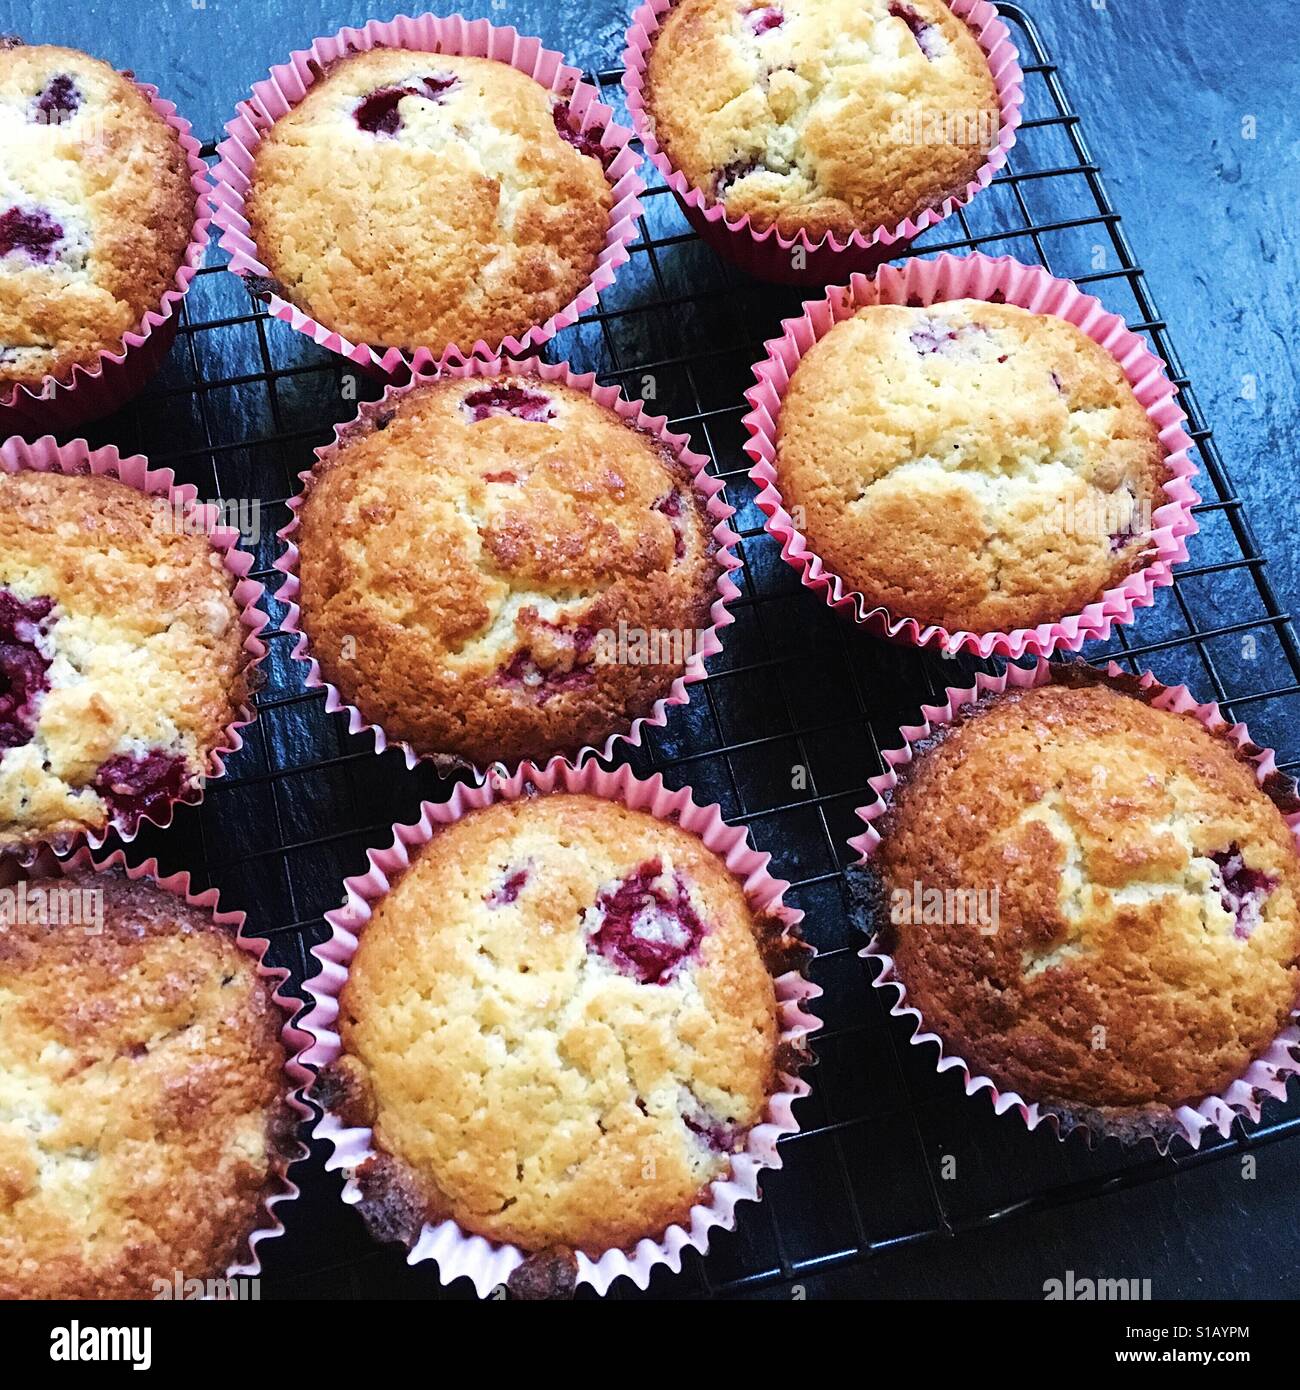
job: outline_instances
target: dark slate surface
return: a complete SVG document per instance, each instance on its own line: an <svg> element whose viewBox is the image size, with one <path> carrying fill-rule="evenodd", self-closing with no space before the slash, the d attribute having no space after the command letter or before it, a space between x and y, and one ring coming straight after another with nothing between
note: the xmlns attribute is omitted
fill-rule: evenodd
<svg viewBox="0 0 1300 1390"><path fill-rule="evenodd" d="M1028 0L1084 121L1086 133L1252 518L1284 605L1300 595L1300 562L1294 548L1292 429L1298 395L1292 355L1300 217L1296 119L1290 108L1300 77L1291 6L1276 0L1226 6L1200 0ZM804 1280L809 1294L1041 1297L1044 1280L1065 1275L1151 1278L1157 1297L1293 1297L1300 1288L1300 1190L1295 1181L1297 1142L1259 1146L1252 1167L1238 1159L1165 1165L1158 1181L962 1233L950 1240L880 1253L868 1264ZM168 3L0 0L0 30L88 48L160 85L208 138L214 137L252 81L313 36L365 18L364 11L302 0L172 0ZM847 1131L843 1139L872 1236L905 1231L918 1217L905 1206L924 1155L952 1154L957 1164L949 1211L986 1211L1019 1195L1026 1161L1040 1180L1063 1181L1124 1167L1110 1151L1094 1156L993 1119L986 1105L951 1097L910 1117L884 1105L879 1125ZM434 1283L428 1271L407 1271L392 1252L375 1253L360 1276L329 1267L360 1247L353 1217L334 1202L331 1182L314 1169L305 1179L314 1199L289 1214L290 1237L267 1247L271 1292L428 1294ZM480 0L463 8L538 34L586 67L617 63L626 16L622 3L500 5ZM811 1224L845 1225L843 1192L783 1190L798 1175L788 1171L773 1178L772 1195L797 1204ZM718 1264L744 1268L746 1242L766 1239L757 1220L718 1242ZM205 310L235 311L242 292L225 277L212 277L202 293ZM251 427L236 389L213 401L222 434ZM822 1065L859 1079L875 1065L829 1048ZM1234 598L1206 584L1206 612L1231 621ZM331 807L323 790L321 805L290 808L305 834ZM329 901L338 875L322 851L320 897ZM254 908L261 890L255 877L240 886L237 905ZM301 355L286 330L277 330L276 360ZM263 737L280 739L275 718L263 716ZM366 818L377 824L393 818L386 802ZM1270 731L1277 743L1295 735L1290 725ZM672 1297L674 1281L657 1279L656 1292ZM161 417L155 426L161 449L169 427ZM294 1278L305 1266L320 1271L307 1281ZM1269 717L1255 704L1252 724ZM275 712L287 726L295 710ZM932 1087L952 1092L951 1077Z"/></svg>

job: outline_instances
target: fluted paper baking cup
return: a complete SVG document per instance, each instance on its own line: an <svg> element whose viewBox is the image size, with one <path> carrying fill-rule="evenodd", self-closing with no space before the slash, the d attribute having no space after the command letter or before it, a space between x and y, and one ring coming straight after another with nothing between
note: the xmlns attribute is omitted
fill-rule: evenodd
<svg viewBox="0 0 1300 1390"><path fill-rule="evenodd" d="M1059 649L1078 651L1085 641L1108 639L1113 624L1132 623L1136 610L1153 604L1155 590L1173 583L1173 566L1187 559L1187 539L1199 530L1192 509L1201 500L1189 481L1198 473L1188 454L1193 446L1165 364L1124 321L1070 281L1054 278L1043 268L977 253L966 256L942 255L882 268L873 278L855 275L847 286L828 289L825 298L805 302L802 316L783 321L783 335L766 343L767 358L753 367L756 383L745 394L751 408L744 421L749 437L744 447L753 464L749 475L759 489L755 502L767 518L765 529L780 543L782 558L799 571L803 585L877 636L952 654L967 650L981 656L1048 655ZM965 298L1008 304L1067 320L1108 351L1115 359L1157 431L1169 476L1162 488L1168 500L1152 513L1146 564L1078 613L1030 628L978 633L931 624L868 602L825 565L796 524L782 497L777 467L777 439L782 402L801 357L834 326L866 305L883 304L922 306Z"/></svg>
<svg viewBox="0 0 1300 1390"><path fill-rule="evenodd" d="M1090 1137L1115 1137L1126 1143L1150 1140L1163 1154L1177 1138L1196 1150L1211 1130L1227 1138L1236 1119L1258 1122L1264 1098L1285 1099L1287 1078L1300 1073L1300 1006L1291 1014L1292 1021L1224 1092L1178 1107L1150 1107L1159 1113L1128 1120L1111 1118L1088 1108L1049 1105L1001 1088L993 1079L974 1070L966 1060L947 1051L942 1037L927 1030L920 1010L907 1002L906 982L897 975L894 961L874 936L859 954L878 963L874 987L895 991L890 1016L908 1018L913 1026L912 1046L936 1045L938 1072L957 1071L968 1097L985 1092L998 1115L1016 1111L1031 1131L1046 1123L1063 1139L1076 1129ZM1033 689L1053 681L1053 665L1042 658L1032 667L1009 665L994 677L979 672L971 688L948 687L943 704L921 706L922 723L901 728L903 746L883 751L884 772L868 780L876 800L855 812L867 828L848 842L860 854L859 867L868 863L882 840L875 824L888 810L892 793L918 746L979 702L1013 689ZM1257 783L1272 790L1293 809L1280 808L1300 854L1300 799L1296 799L1294 783L1277 769L1274 751L1254 745L1244 723L1228 724L1216 703L1199 703L1184 686L1165 687L1149 671L1136 678L1110 662L1104 674L1122 690L1146 700L1153 708L1194 716L1210 733L1232 745L1241 761L1251 764Z"/></svg>
<svg viewBox="0 0 1300 1390"><path fill-rule="evenodd" d="M599 94L559 53L543 48L539 39L519 35L515 29L453 15L445 18L427 14L343 29L293 53L252 88L251 98L241 102L218 149L214 220L222 233L219 245L231 254L228 268L243 279L270 314L365 369L399 377L453 361L521 354L533 350L597 305L599 292L612 284L616 270L629 259L629 247L636 237L643 183L637 172L638 160L629 143L633 132L612 122L612 109L598 101ZM379 46L493 59L516 68L566 100L581 133L601 133L601 146L610 153L605 170L615 198L604 243L590 281L575 299L543 323L494 343L384 345L353 342L276 294L271 273L259 256L244 209L258 146L275 121L293 109L332 61Z"/></svg>
<svg viewBox="0 0 1300 1390"><path fill-rule="evenodd" d="M155 858L133 866L120 849L98 859L85 845L68 859L60 859L46 846L22 869L11 860L0 860L0 883L10 885L20 878L30 879L59 877L77 870L105 873L120 870L131 881L145 880L210 916L214 923L229 933L237 947L255 958L258 977L270 983L273 1001L284 1016L279 1036L284 1048L284 1100L288 1118L298 1122L312 1118L313 1112L301 1096L313 1075L302 1062L304 1050L313 1043L311 1035L292 1023L301 1001L281 992L290 972L267 964L268 939L244 935L245 913L220 909L218 891L214 888L192 893L188 871L161 877ZM269 1180L260 1196L256 1224L239 1252L239 1258L225 1269L226 1278L257 1277L261 1271L260 1245L284 1233L278 1208L298 1197L299 1188L288 1176L293 1165L308 1156L307 1147L297 1139L285 1140L276 1155Z"/></svg>
<svg viewBox="0 0 1300 1390"><path fill-rule="evenodd" d="M676 0L644 0L634 12L626 37L623 80L629 112L646 153L673 192L693 228L717 252L757 278L817 287L846 281L851 274L874 271L884 260L901 255L915 237L969 203L1006 163L1022 119L1024 78L1006 25L988 0L946 0L949 9L971 29L988 61L998 95L1000 114L998 139L981 168L962 192L900 224L853 232L846 240L831 233L813 241L804 230L788 237L772 226L758 231L748 215L730 219L724 205L693 185L673 166L656 141L652 116L646 107L644 91L649 54L661 21Z"/></svg>
<svg viewBox="0 0 1300 1390"><path fill-rule="evenodd" d="M593 794L668 821L699 837L742 884L752 912L773 916L793 932L804 915L781 901L787 885L767 873L770 856L752 849L742 828L726 825L718 806L698 806L687 789L669 790L658 775L641 781L625 766L608 773L591 760L577 767L557 757L542 767L527 763L510 776L492 772L482 787L457 786L446 804L424 803L417 824L395 826L392 846L370 851L368 872L345 880L345 906L326 914L332 936L313 950L323 969L305 985L314 1002L301 1024L316 1040L303 1059L317 1069L332 1063L343 1053L336 1027L340 993L366 923L395 878L438 830L491 803L553 792ZM748 1134L744 1151L733 1156L730 1176L711 1183L708 1203L692 1207L689 1225L671 1225L659 1239L642 1238L633 1250L609 1250L596 1259L577 1254L577 1280L603 1295L620 1275L645 1289L656 1266L680 1272L684 1250L706 1251L713 1228L733 1229L739 1201L759 1199L759 1173L782 1165L777 1140L800 1129L791 1106L811 1088L798 1076L782 1071L761 1121ZM451 1219L424 1225L408 1256L408 1263L435 1260L442 1283L468 1277L481 1297L505 1283L527 1257L521 1248L466 1233ZM334 1153L325 1166L345 1173L344 1201L354 1206L362 1199L356 1173L374 1154L371 1129L350 1127L325 1110L313 1133L331 1144ZM793 969L775 979L780 1043L786 1051L805 1055L808 1036L821 1025L805 1006L822 991Z"/></svg>
<svg viewBox="0 0 1300 1390"><path fill-rule="evenodd" d="M669 709L689 702L689 687L707 677L705 661L722 649L720 631L735 621L727 606L741 593L731 576L742 564L730 548L740 539L728 524L735 511L724 500L724 482L707 472L708 457L690 449L688 435L669 432L666 417L647 416L640 402L627 400L616 387L598 386L594 373L576 374L566 363L548 364L535 358L513 361L472 359L421 374L405 385L388 387L380 400L362 405L354 419L336 428L334 442L315 451L318 460L325 458L357 429L410 392L439 379L491 378L498 375L533 376L544 382L558 382L585 393L635 427L664 443L690 472L714 523L712 534L716 547L718 597L711 603L710 625L666 694L654 703L649 713L634 720L629 728L614 730L599 748L589 744L568 755L576 762L593 753L608 758L620 741L639 748L646 727L664 727ZM443 772L464 766L480 780L484 771L466 760L434 750L418 751L405 741L392 739L324 678L301 624L299 554L295 539L300 523L299 515L312 469L298 475L305 488L287 502L292 518L276 535L286 546L272 566L286 576L275 597L288 606L280 630L298 634L291 656L306 665L305 686L326 691L326 712L347 711L349 733L373 732L377 754L394 745L402 751L408 768L425 756Z"/></svg>
<svg viewBox="0 0 1300 1390"><path fill-rule="evenodd" d="M211 219L209 175L189 122L179 115L173 103L161 98L156 87L139 81L135 84L148 99L154 112L175 131L190 169L190 182L196 198L195 217L186 249L174 276L174 285L131 331L124 333L120 349L100 352L94 366L74 365L67 373L46 376L37 387L0 384L0 438L10 435L35 436L56 431L62 432L111 413L137 394L161 366L172 346L183 300L204 257Z"/></svg>
<svg viewBox="0 0 1300 1390"><path fill-rule="evenodd" d="M268 650L261 638L268 618L257 606L265 591L262 585L249 577L253 556L237 548L239 531L223 523L217 506L197 501L197 489L191 485L175 485L172 469L152 469L143 455L122 456L111 445L92 450L83 438L62 445L49 435L30 442L14 437L0 444L0 469L11 473L26 470L107 476L148 495L166 498L189 534L206 534L232 580L231 591L244 632L243 649L247 657L240 673L246 696L209 755L206 774L175 799L139 817L113 817L104 829L33 839L31 846L16 851L29 856L43 842L63 853L83 837L94 850L102 847L111 829L124 844L133 841L144 821L163 827L170 825L175 804L198 805L202 800L206 783L224 774L226 756L244 746L241 731L257 717L252 698L258 680L257 669Z"/></svg>

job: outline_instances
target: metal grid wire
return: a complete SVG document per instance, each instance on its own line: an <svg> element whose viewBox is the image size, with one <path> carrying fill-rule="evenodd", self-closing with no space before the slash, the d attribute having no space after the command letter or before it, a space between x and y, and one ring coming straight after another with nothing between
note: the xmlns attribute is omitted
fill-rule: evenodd
<svg viewBox="0 0 1300 1390"><path fill-rule="evenodd" d="M731 1293L787 1283L893 1246L928 1241L1007 1217L1150 1181L1300 1131L1300 1102L1270 1106L1254 1133L1173 1159L1030 1134L934 1071L932 1050L909 1047L905 1025L889 1018L847 921L842 872L868 783L902 723L972 666L864 637L804 590L763 529L742 449L743 394L763 344L811 293L758 285L723 264L690 233L670 192L652 186L632 259L594 310L545 351L649 401L709 455L739 516L742 598L708 678L645 746L618 756L720 805L772 858L821 953L813 971L825 990L813 1095L800 1106L802 1132L783 1143L784 1169L765 1178L763 1203L742 1205L737 1232L715 1236L708 1259L689 1257L683 1275L656 1274L650 1293L674 1297ZM1300 651L1268 583L1256 543L1049 58L1023 10L1003 3L1026 70L1026 118L1008 167L968 208L923 236L915 249L1008 253L1086 285L1148 338L1176 378L1201 460L1199 534L1178 579L1135 624L1087 651L1219 700L1292 770L1300 756ZM344 876L364 869L365 848L387 843L392 822L415 820L421 798L445 799L452 784L346 733L344 716L326 716L320 692L306 692L273 598L266 684L244 747L198 808L182 810L169 832L146 831L132 851L216 885L301 985ZM177 348L147 396L95 431L93 440L147 453L210 497L258 499L261 529L255 575L275 588L275 534L313 449L380 388L253 306L214 248L187 301ZM299 1169L305 1195L287 1211L287 1237L263 1246L265 1297L466 1296L464 1286L441 1292L431 1266L406 1267L400 1251L371 1242L316 1155ZM593 75L623 119L619 71ZM963 1182L939 1182L941 1156L959 1156ZM807 790L791 791L795 766L808 769Z"/></svg>

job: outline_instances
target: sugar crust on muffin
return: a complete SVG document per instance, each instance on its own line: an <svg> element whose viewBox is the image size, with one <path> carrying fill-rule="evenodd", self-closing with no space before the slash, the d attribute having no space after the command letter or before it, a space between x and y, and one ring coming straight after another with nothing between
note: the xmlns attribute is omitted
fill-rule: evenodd
<svg viewBox="0 0 1300 1390"><path fill-rule="evenodd" d="M953 630L1008 631L1072 616L1150 561L1150 530L1169 475L1158 433L1111 354L1068 321L1005 304L959 299L923 307L869 305L836 325L802 357L792 376L778 419L776 466L783 502L800 516L809 548L870 606Z"/></svg>
<svg viewBox="0 0 1300 1390"><path fill-rule="evenodd" d="M645 109L660 148L689 183L722 204L733 219L747 215L758 230L774 225L785 236L805 229L811 237L892 227L965 191L998 139L999 101L988 63L970 29L939 0L682 0L668 11L653 38L646 71Z"/></svg>
<svg viewBox="0 0 1300 1390"><path fill-rule="evenodd" d="M123 335L137 326L173 285L195 221L195 200L187 158L176 133L155 111L135 83L100 60L71 49L0 41L0 395L16 382L33 386L49 374L64 379L75 364L93 366L101 352L120 349Z"/></svg>
<svg viewBox="0 0 1300 1390"><path fill-rule="evenodd" d="M353 341L406 348L495 343L545 321L573 300L591 278L606 237L613 199L597 137L579 131L566 105L534 79L500 61L401 49L377 49L332 63L295 108L275 123L258 145L246 209L253 239L282 296Z"/></svg>
<svg viewBox="0 0 1300 1390"><path fill-rule="evenodd" d="M536 1251L561 1246L592 1254L630 1246L684 1219L760 1119L779 1071L795 1069L780 1041L773 982L805 949L774 920L753 914L739 882L696 836L648 815L592 796L555 793L475 810L424 845L367 922L339 1003L343 1057L322 1078L322 1098L347 1123L372 1126L377 1154L359 1173L363 1214L378 1235L413 1242L423 1222L452 1218L465 1230Z"/></svg>
<svg viewBox="0 0 1300 1390"><path fill-rule="evenodd" d="M666 695L709 622L718 575L711 516L685 465L660 441L574 388L527 375L438 381L405 396L328 449L308 483L298 536L302 623L323 673L369 719L422 752L483 764L572 751L620 731Z"/></svg>

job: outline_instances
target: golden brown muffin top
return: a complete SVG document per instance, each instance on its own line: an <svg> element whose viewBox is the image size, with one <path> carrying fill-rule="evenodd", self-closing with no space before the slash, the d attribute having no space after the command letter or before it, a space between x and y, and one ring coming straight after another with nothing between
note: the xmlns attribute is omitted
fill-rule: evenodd
<svg viewBox="0 0 1300 1390"><path fill-rule="evenodd" d="M0 1251L0 1298L150 1298L157 1280L220 1278L245 1252L275 1170L282 1168L293 1132L282 1096L281 1015L252 958L206 913L145 881L130 882L119 872L27 881L23 906L0 892L7 918L0 930ZM37 921L36 892L44 893L47 925Z"/></svg>
<svg viewBox="0 0 1300 1390"><path fill-rule="evenodd" d="M621 730L667 693L708 623L718 573L707 508L687 469L664 444L576 389L528 376L441 380L402 397L329 450L315 468L299 517L302 624L323 673L367 718L423 753L458 757L480 765L571 751Z"/></svg>
<svg viewBox="0 0 1300 1390"><path fill-rule="evenodd" d="M246 210L257 251L285 298L352 341L405 348L427 347L437 354L450 343L468 350L480 337L493 346L546 320L568 304L590 280L605 239L614 199L594 142L575 132L567 108L540 83L504 63L481 58L377 48L333 63L294 109L276 122L257 148Z"/></svg>
<svg viewBox="0 0 1300 1390"><path fill-rule="evenodd" d="M790 945L770 923L751 914L741 884L696 836L644 813L586 795L554 794L478 809L434 836L381 901L363 931L339 1005L344 1056L324 1080L325 1096L348 1124L372 1125L379 1166L362 1175L365 1216L378 1231L414 1241L421 1222L453 1218L465 1229L530 1250L564 1245L597 1256L683 1221L710 1181L724 1176L775 1085L778 1063L776 1000L763 949Z"/></svg>
<svg viewBox="0 0 1300 1390"><path fill-rule="evenodd" d="M731 218L748 215L759 230L774 224L784 236L805 229L812 238L895 225L964 192L999 138L999 102L989 66L971 30L939 0L681 0L666 15L648 56L645 110L663 153L693 186L722 203Z"/></svg>
<svg viewBox="0 0 1300 1390"><path fill-rule="evenodd" d="M210 753L246 698L244 636L232 578L206 535L187 531L165 498L152 497L112 478L36 471L0 472L0 849L102 827L114 816L128 824L187 791L207 773Z"/></svg>
<svg viewBox="0 0 1300 1390"><path fill-rule="evenodd" d="M48 374L66 377L74 364L94 366L101 351L120 350L122 337L156 307L173 283L190 238L197 207L186 156L177 136L134 83L99 60L71 49L0 42L0 395L10 383L35 384Z"/></svg>
<svg viewBox="0 0 1300 1390"><path fill-rule="evenodd" d="M1027 1100L1094 1107L1176 1106L1222 1091L1283 1030L1300 993L1300 861L1281 810L1231 744L1188 715L1163 711L1095 680L1095 673L1067 671L1059 682L990 699L918 751L895 790L870 867L884 891L885 939L909 998L949 1050Z"/></svg>
<svg viewBox="0 0 1300 1390"><path fill-rule="evenodd" d="M1151 522L1169 476L1157 432L1113 356L1068 321L1008 305L960 299L926 307L868 306L836 325L802 357L793 375L778 418L776 469L786 508L800 508L808 546L872 607L884 606L895 616L979 633L1028 627L1072 616L1149 562Z"/></svg>

